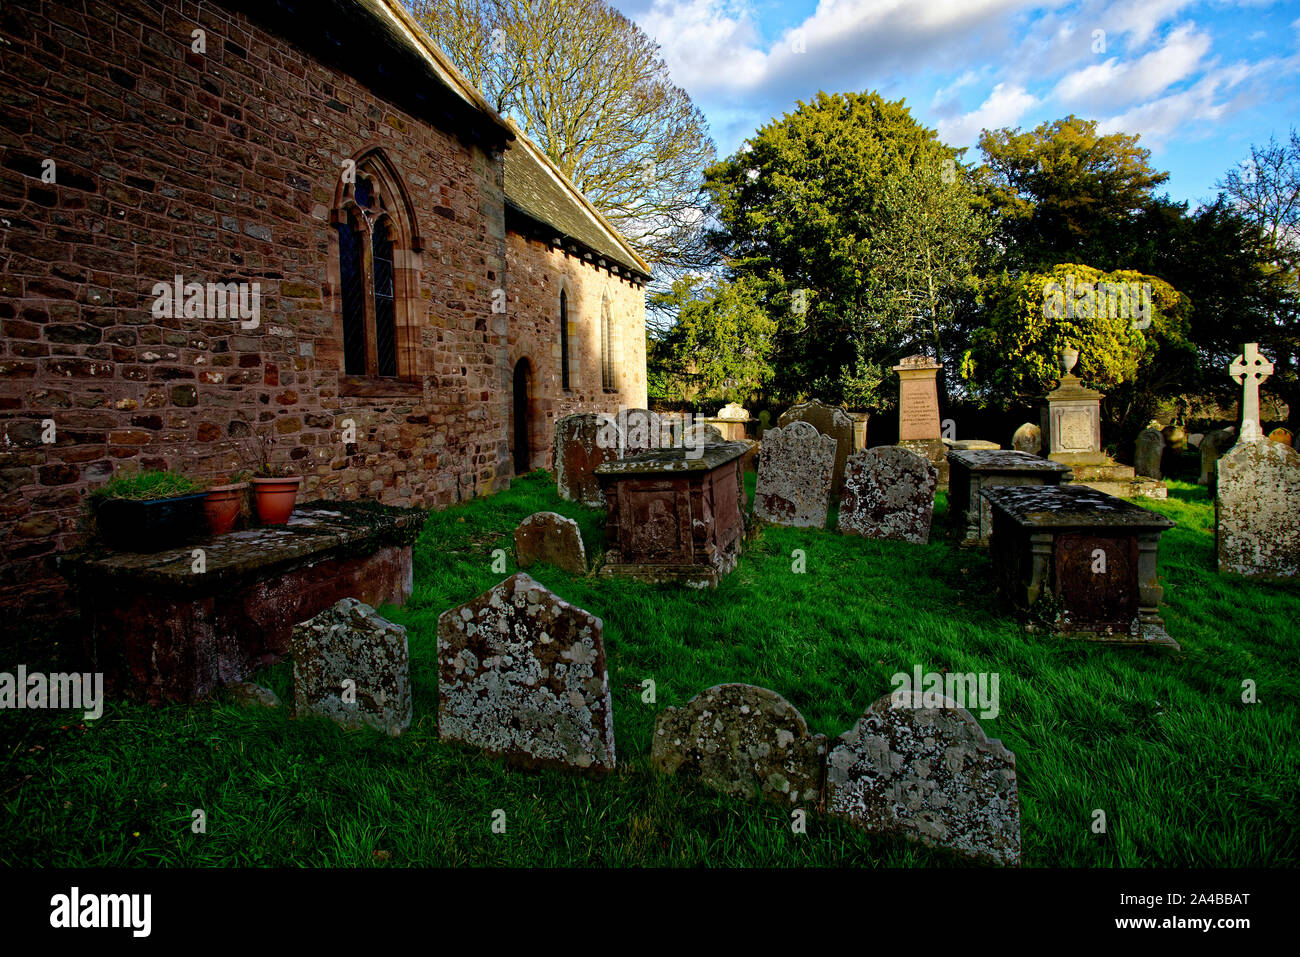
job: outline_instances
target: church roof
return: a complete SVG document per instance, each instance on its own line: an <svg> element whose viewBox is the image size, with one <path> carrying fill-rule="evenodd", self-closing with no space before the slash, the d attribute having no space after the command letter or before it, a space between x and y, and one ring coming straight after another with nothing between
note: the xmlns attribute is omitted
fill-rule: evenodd
<svg viewBox="0 0 1300 957"><path fill-rule="evenodd" d="M604 259L633 273L643 281L649 278L652 269L624 238L527 135L511 122L515 137L505 153L505 191L507 207L550 229L554 236L538 235L541 239L567 248L577 246L583 254L590 253L593 261Z"/></svg>

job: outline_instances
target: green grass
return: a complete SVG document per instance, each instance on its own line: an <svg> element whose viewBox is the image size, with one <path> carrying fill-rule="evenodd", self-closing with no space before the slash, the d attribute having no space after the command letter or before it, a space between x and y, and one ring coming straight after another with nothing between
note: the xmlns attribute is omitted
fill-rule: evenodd
<svg viewBox="0 0 1300 957"><path fill-rule="evenodd" d="M157 500L196 493L203 490L206 485L173 471L161 470L150 470L146 471L128 470L117 474L103 485L91 492L90 496L92 500L106 499Z"/></svg>
<svg viewBox="0 0 1300 957"><path fill-rule="evenodd" d="M0 862L9 865L508 865L918 866L954 864L948 855L811 816L807 835L792 834L788 812L769 804L740 802L650 770L648 754L655 713L715 684L740 680L769 687L793 701L815 731L837 736L890 687L890 675L912 669L999 673L1001 714L982 725L1017 754L1025 864L1080 867L1297 865L1300 711L1295 684L1300 593L1293 585L1259 584L1218 576L1213 569L1213 508L1203 489L1173 482L1168 502L1143 502L1178 521L1159 548L1166 624L1183 651L1116 648L1025 632L995 591L987 558L941 538L924 547L843 537L832 531L768 528L747 546L738 568L714 592L574 576L544 565L528 571L562 597L604 619L619 769L606 779L519 770L467 748L439 742L436 729L436 622L439 614L499 582L491 551L504 547L514 573L511 531L529 513L546 508L578 519L590 551L600 549L603 515L558 499L547 476L535 472L507 492L432 514L415 549L415 593L405 607L382 612L409 628L415 718L401 739L220 703L150 709L114 701L91 727L67 713L0 712ZM258 677L291 702L291 666L286 662ZM191 834L191 810L206 810L207 834ZM1256 682L1259 704L1241 702L1243 679ZM656 681L658 704L640 700L646 677ZM491 832L492 812L506 811L507 833ZM1106 834L1091 831L1094 808L1106 812ZM792 573L793 550L806 553L806 574Z"/></svg>

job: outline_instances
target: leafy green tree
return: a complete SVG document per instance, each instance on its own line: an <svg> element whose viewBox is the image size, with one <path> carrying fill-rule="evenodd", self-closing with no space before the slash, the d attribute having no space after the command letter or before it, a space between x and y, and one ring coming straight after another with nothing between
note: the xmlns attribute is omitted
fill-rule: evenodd
<svg viewBox="0 0 1300 957"><path fill-rule="evenodd" d="M1169 384L1159 368L1174 355L1191 349L1186 340L1187 303L1178 291L1159 278L1131 271L1104 272L1084 265L1060 264L1045 272L1005 273L990 277L982 290L987 323L974 333L960 372L979 403L1007 408L1014 405L1034 406L1060 377L1059 352L1067 346L1081 353L1075 371L1087 384L1106 393L1113 422L1146 415ZM1134 286L1146 292L1122 302L1118 289L1133 291Z"/></svg>
<svg viewBox="0 0 1300 957"><path fill-rule="evenodd" d="M1089 262L1102 269L1124 268L1130 229L1135 218L1153 202L1153 189L1168 180L1168 174L1151 168L1149 150L1138 146L1139 136L1120 133L1098 135L1096 122L1071 115L1026 132L1007 129L985 130L978 141L986 163L979 171L982 193L996 219L999 244L1009 269L1040 269L1061 263Z"/></svg>
<svg viewBox="0 0 1300 957"><path fill-rule="evenodd" d="M745 401L763 390L771 382L773 371L770 360L776 325L759 302L761 291L753 281L742 278L733 282L689 278L676 281L670 291L659 296L659 304L676 311L677 322L662 344L665 369L692 383L695 402L720 402Z"/></svg>
<svg viewBox="0 0 1300 957"><path fill-rule="evenodd" d="M958 299L973 298L972 276L981 234L981 221L972 208L976 201L960 151L942 144L933 131L915 122L902 101L890 102L875 93L819 95L759 130L737 153L705 170L705 184L719 228L714 238L734 275L752 280L776 326L773 360L775 389L790 397L814 393L825 399L874 406L890 399L883 370L906 354L924 350L942 354L953 346L947 334Z"/></svg>

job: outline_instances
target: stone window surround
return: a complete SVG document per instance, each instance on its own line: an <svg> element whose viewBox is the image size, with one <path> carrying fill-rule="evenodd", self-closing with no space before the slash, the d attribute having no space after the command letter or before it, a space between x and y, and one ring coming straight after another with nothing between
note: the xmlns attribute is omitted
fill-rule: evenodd
<svg viewBox="0 0 1300 957"><path fill-rule="evenodd" d="M423 395L423 382L416 363L419 329L420 282L423 245L413 207L403 181L380 145L368 145L353 156L357 176L370 178L377 194L384 197L388 206L381 217L365 215L351 198L351 188L339 176L329 220L327 279L323 302L333 321L332 333L336 342L343 342L343 307L337 226L350 210L360 226L363 271L367 291L363 299L368 341L375 335L375 308L373 296L372 229L381 221L387 224L393 237L394 329L396 341L397 377L345 375L340 349L339 391L342 396L373 397L413 396ZM373 356L368 346L367 357L369 366Z"/></svg>

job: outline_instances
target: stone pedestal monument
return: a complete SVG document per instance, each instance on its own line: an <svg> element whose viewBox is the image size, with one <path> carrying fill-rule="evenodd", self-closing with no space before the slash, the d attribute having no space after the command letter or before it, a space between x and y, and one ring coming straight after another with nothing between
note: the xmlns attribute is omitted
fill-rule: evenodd
<svg viewBox="0 0 1300 957"><path fill-rule="evenodd" d="M1084 386L1080 378L1071 373L1079 356L1077 350L1067 348L1061 351L1062 376L1056 389L1047 395L1042 413L1041 430L1046 457L1071 467L1074 477L1071 484L1082 485L1122 498L1138 497L1165 498L1168 490L1161 482L1137 476L1133 468L1115 462L1101 450L1100 405L1102 393Z"/></svg>
<svg viewBox="0 0 1300 957"><path fill-rule="evenodd" d="M938 470L938 488L948 489L948 466L939 413L937 389L937 372L942 368L942 364L925 355L914 355L903 359L899 365L892 367L899 377L899 434L898 445L924 457Z"/></svg>

